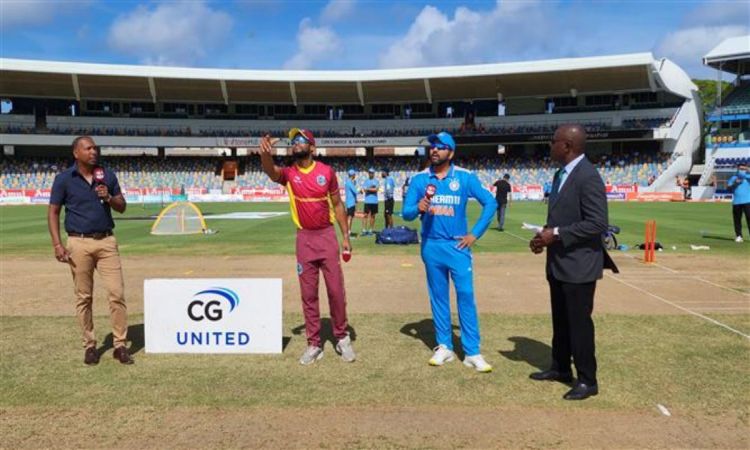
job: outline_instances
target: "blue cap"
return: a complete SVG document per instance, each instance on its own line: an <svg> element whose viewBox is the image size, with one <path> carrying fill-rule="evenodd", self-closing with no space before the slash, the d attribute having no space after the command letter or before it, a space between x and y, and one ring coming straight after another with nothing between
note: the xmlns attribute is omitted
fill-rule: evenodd
<svg viewBox="0 0 750 450"><path fill-rule="evenodd" d="M448 133L444 131L437 134L434 134L427 137L428 141L433 145L437 143L441 143L450 147L453 152L456 148L455 142L452 136Z"/></svg>
<svg viewBox="0 0 750 450"><path fill-rule="evenodd" d="M348 175L351 176L352 176L356 175L356 171L353 169L349 169L348 171Z"/></svg>
<svg viewBox="0 0 750 450"><path fill-rule="evenodd" d="M375 173L375 169L371 167L368 170L369 173Z"/></svg>

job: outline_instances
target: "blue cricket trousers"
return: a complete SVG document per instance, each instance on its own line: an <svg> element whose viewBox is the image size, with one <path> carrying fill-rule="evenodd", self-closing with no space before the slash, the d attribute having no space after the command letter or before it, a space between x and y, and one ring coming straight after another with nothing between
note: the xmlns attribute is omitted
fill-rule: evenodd
<svg viewBox="0 0 750 450"><path fill-rule="evenodd" d="M480 354L480 338L478 318L473 289L472 255L470 249L460 249L456 248L458 241L454 240L450 241L430 239L423 240L421 253L425 268L437 344L445 346L449 349L453 350L449 287L449 276L453 281L457 296L457 302L462 346L466 356L472 356Z"/></svg>

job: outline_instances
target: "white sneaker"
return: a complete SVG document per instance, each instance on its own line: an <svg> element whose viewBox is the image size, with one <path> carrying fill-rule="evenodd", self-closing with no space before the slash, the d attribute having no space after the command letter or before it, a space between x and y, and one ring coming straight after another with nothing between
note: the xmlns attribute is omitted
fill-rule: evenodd
<svg viewBox="0 0 750 450"><path fill-rule="evenodd" d="M440 366L444 365L444 363L453 361L455 359L455 355L453 351L448 349L445 345L441 344L434 348L434 353L429 361L429 365L434 366Z"/></svg>
<svg viewBox="0 0 750 450"><path fill-rule="evenodd" d="M742 236L737 236L735 240L736 243L740 243L744 242L744 240Z"/></svg>
<svg viewBox="0 0 750 450"><path fill-rule="evenodd" d="M308 346L307 348L300 358L299 362L303 365L310 365L323 358L323 349L319 347L315 346Z"/></svg>
<svg viewBox="0 0 750 450"><path fill-rule="evenodd" d="M493 370L492 366L486 362L481 354L477 355L471 356L466 356L463 362L465 366L473 368L478 372L487 373Z"/></svg>
<svg viewBox="0 0 750 450"><path fill-rule="evenodd" d="M353 349L350 336L347 335L345 338L339 340L336 346L336 351L340 354L343 361L348 362L354 362L356 358L356 355Z"/></svg>

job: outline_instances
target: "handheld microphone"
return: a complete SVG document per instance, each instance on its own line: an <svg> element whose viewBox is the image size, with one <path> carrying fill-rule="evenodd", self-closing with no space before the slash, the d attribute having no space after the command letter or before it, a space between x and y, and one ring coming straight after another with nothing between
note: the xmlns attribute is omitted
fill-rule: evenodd
<svg viewBox="0 0 750 450"><path fill-rule="evenodd" d="M425 193L425 197L429 200L436 194L437 187L433 184L428 184L426 187Z"/></svg>
<svg viewBox="0 0 750 450"><path fill-rule="evenodd" d="M425 194L424 198L428 200L429 201L436 193L437 187L433 184L428 184L425 189ZM420 214L424 215L424 212L420 213Z"/></svg>
<svg viewBox="0 0 750 450"><path fill-rule="evenodd" d="M104 183L105 177L104 169L100 166L96 166L93 170L93 175L96 186L105 184ZM105 203L104 199L100 199L100 201L103 205Z"/></svg>

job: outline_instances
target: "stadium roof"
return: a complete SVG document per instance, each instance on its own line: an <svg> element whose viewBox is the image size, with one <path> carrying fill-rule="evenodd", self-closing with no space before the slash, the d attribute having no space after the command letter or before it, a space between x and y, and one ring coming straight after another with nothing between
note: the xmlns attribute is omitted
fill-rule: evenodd
<svg viewBox="0 0 750 450"><path fill-rule="evenodd" d="M750 69L750 35L745 35L726 39L704 56L703 63L716 69L725 71L741 75L748 73Z"/></svg>
<svg viewBox="0 0 750 450"><path fill-rule="evenodd" d="M655 60L651 52L620 55L494 64L381 70L327 71L244 70L123 65L8 59L0 59L0 95L10 97L31 97L149 101L175 101L233 103L321 104L410 103L475 99L497 99L499 92L505 97L531 97L595 93L622 92L666 88L667 83L660 79L661 68L666 60ZM677 95L690 96L683 89Z"/></svg>

